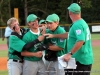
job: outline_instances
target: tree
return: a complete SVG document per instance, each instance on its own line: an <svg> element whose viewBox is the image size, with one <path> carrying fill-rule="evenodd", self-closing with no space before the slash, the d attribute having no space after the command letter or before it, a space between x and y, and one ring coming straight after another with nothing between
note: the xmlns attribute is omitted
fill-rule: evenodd
<svg viewBox="0 0 100 75"><path fill-rule="evenodd" d="M1 26L5 26L6 24L6 22L10 16L11 15L7 15L10 14L9 8L9 4L10 0L0 0L0 22Z"/></svg>

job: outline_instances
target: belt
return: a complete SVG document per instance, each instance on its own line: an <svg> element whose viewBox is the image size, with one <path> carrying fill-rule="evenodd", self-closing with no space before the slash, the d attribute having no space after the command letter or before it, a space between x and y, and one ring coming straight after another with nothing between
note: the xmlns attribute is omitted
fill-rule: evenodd
<svg viewBox="0 0 100 75"><path fill-rule="evenodd" d="M13 62L17 62L22 63L24 62L19 60L14 60L13 58Z"/></svg>

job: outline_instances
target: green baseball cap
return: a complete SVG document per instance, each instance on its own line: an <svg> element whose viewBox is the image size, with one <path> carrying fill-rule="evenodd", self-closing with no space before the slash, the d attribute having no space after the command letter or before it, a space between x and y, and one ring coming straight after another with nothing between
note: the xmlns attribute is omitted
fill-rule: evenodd
<svg viewBox="0 0 100 75"><path fill-rule="evenodd" d="M77 14L81 12L81 8L77 3L73 3L67 8L70 12L75 13Z"/></svg>
<svg viewBox="0 0 100 75"><path fill-rule="evenodd" d="M31 15L28 15L27 19L27 23L33 21L34 21L39 18L34 14L29 14Z"/></svg>
<svg viewBox="0 0 100 75"><path fill-rule="evenodd" d="M58 23L60 19L58 15L56 14L53 14L49 15L46 19L47 22L57 22L58 20Z"/></svg>
<svg viewBox="0 0 100 75"><path fill-rule="evenodd" d="M41 20L40 19L39 24L43 24L41 23L45 24L47 22L45 20Z"/></svg>

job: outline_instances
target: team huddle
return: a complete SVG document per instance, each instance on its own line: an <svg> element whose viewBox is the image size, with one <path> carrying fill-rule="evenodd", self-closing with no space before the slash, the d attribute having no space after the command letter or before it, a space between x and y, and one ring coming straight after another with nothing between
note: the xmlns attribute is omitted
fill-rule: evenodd
<svg viewBox="0 0 100 75"><path fill-rule="evenodd" d="M13 17L8 20L7 23L8 26L12 31L11 35L9 36L8 55L8 64L7 62L8 71L9 75L90 75L90 72L86 73L88 72L79 73L81 72L73 72L76 71L91 71L91 67L93 62L93 56L91 42L90 32L87 24L81 17L81 10L80 6L76 3L72 3L68 8L69 12L69 15L73 23L72 24L70 27L69 33L64 30L64 28L60 27L59 24L60 19L58 15L54 13L47 16L46 20L40 20L39 22L39 18L34 14L29 14L26 20L27 22L28 28L20 28L19 23L17 19ZM63 69L65 68L59 69L58 64L58 57L59 57L65 54L65 55L62 59L67 62L71 57L75 58L76 62L77 68L73 70L74 69ZM70 71L72 72L69 72Z"/></svg>

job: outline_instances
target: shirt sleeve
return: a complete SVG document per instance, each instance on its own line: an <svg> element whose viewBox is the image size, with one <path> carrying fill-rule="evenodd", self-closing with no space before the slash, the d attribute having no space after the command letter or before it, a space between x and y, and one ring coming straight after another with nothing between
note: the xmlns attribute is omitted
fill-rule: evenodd
<svg viewBox="0 0 100 75"><path fill-rule="evenodd" d="M66 44L66 39L58 39L57 42L57 46L61 48L65 48Z"/></svg>
<svg viewBox="0 0 100 75"><path fill-rule="evenodd" d="M12 30L8 27L6 27L5 31L5 35L3 36L8 37L11 35Z"/></svg>
<svg viewBox="0 0 100 75"><path fill-rule="evenodd" d="M23 47L26 43L16 36L12 35L11 35L9 39L10 39L9 48L13 49L11 50L17 50L15 51L21 52L23 48Z"/></svg>
<svg viewBox="0 0 100 75"><path fill-rule="evenodd" d="M76 27L72 27L74 28L74 32L76 36L77 41L85 41L85 31L84 33L85 29L85 27L84 29L82 25L77 25Z"/></svg>

